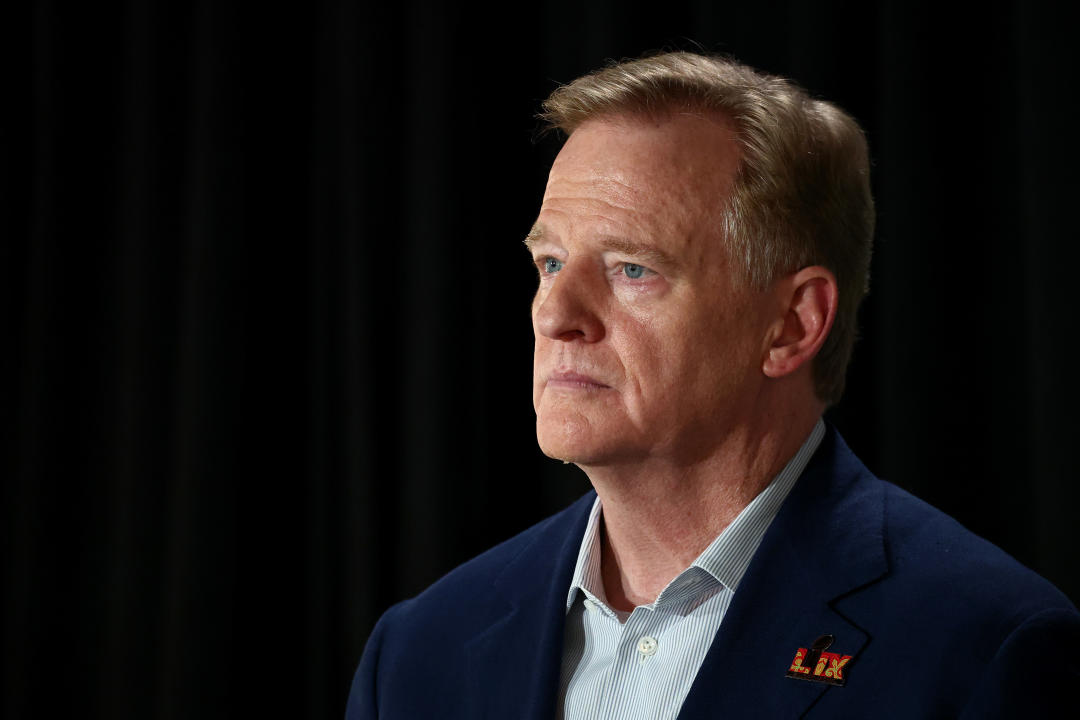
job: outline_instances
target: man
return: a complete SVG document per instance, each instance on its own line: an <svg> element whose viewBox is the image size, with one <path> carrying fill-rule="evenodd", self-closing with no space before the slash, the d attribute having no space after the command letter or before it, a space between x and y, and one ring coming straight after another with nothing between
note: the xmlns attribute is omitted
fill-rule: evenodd
<svg viewBox="0 0 1080 720"><path fill-rule="evenodd" d="M820 416L839 397L854 337L856 310L866 288L873 222L865 141L854 120L782 79L768 77L727 60L677 52L614 65L557 90L545 104L546 119L569 136L552 167L538 219L526 241L540 275L532 312L535 336L534 391L538 440L545 454L581 466L596 490L573 506L457 569L419 596L389 609L373 632L353 683L349 718L997 717L1016 712L1044 718L1080 675L1071 651L1080 638L1080 614L1055 588L940 513L871 475Z"/></svg>

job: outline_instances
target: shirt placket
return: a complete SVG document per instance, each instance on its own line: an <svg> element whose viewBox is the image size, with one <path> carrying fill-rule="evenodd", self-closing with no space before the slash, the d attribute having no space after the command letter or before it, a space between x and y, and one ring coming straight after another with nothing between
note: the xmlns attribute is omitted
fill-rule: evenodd
<svg viewBox="0 0 1080 720"><path fill-rule="evenodd" d="M662 661L663 614L647 607L637 607L622 626L616 656L601 704L601 717L618 718L622 720L654 718L656 709L654 690Z"/></svg>

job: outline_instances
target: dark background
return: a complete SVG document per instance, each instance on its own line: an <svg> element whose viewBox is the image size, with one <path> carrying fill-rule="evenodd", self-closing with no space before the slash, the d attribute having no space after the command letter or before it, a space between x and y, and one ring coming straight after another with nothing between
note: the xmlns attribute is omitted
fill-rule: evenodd
<svg viewBox="0 0 1080 720"><path fill-rule="evenodd" d="M664 47L720 51L797 81L851 111L867 128L874 161L879 228L872 283L847 395L829 415L870 468L949 512L1079 598L1075 538L1079 382L1071 366L1076 333L1077 70L1070 22L1037 3L860 2L590 4L551 1L498 10L411 2L371 5L334 0L284 7L211 1L110 4L39 1L5 13L0 124L0 303L4 342L0 404L11 425L2 436L0 716L126 718L339 716L365 639L378 614L458 563L563 506L587 487L578 470L545 460L535 447L530 393L532 269L520 242L535 216L555 142L534 142L538 104L555 86L613 59Z"/></svg>

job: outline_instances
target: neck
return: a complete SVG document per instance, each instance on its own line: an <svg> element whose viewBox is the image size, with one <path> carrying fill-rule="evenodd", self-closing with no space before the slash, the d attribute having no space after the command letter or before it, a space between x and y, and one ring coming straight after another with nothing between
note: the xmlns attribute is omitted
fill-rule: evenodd
<svg viewBox="0 0 1080 720"><path fill-rule="evenodd" d="M611 608L626 612L638 605L651 603L674 577L687 568L704 550L773 479L804 443L820 413L815 412L774 424L763 432L745 426L725 433L723 442L707 457L688 465L657 458L630 466L583 467L602 502L601 569L606 597Z"/></svg>

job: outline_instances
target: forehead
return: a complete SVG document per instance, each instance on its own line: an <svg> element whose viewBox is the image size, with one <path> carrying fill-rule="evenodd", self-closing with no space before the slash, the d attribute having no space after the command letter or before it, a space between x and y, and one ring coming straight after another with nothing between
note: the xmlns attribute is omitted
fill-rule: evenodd
<svg viewBox="0 0 1080 720"><path fill-rule="evenodd" d="M663 225L668 232L691 234L698 225L715 219L726 203L740 158L734 132L724 117L717 115L673 114L656 118L635 116L604 117L583 122L570 136L552 166L540 218L547 214L556 220Z"/></svg>

